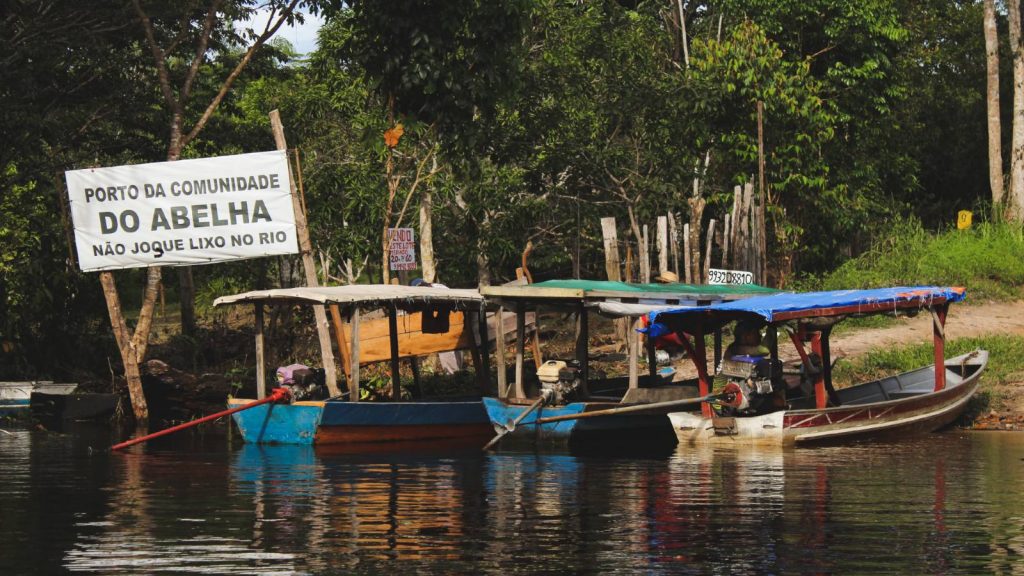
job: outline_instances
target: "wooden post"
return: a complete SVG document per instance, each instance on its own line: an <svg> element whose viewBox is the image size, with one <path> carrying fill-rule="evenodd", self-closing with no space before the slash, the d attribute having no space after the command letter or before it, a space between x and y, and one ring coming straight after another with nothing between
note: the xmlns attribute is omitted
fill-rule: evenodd
<svg viewBox="0 0 1024 576"><path fill-rule="evenodd" d="M581 302L578 307L578 316L576 348L576 357L580 370L581 383L580 396L584 399L588 398L589 368L589 323L588 312L585 304Z"/></svg>
<svg viewBox="0 0 1024 576"><path fill-rule="evenodd" d="M658 264L659 262L659 274L669 271L668 226L668 218L665 216L659 216L657 220Z"/></svg>
<svg viewBox="0 0 1024 576"><path fill-rule="evenodd" d="M344 335L344 328L339 306L336 304L332 304L327 307L330 314L331 322L335 335L335 343L342 357L342 371L347 379L351 379L351 360L350 351Z"/></svg>
<svg viewBox="0 0 1024 576"><path fill-rule="evenodd" d="M698 370L699 386L699 394L703 397L711 393L712 383L708 371L706 354L705 335L705 331L703 325L699 325L693 336L694 338L694 362ZM705 418L711 418L715 415L709 402L703 402L701 405L702 416Z"/></svg>
<svg viewBox="0 0 1024 576"><path fill-rule="evenodd" d="M289 183L295 219L296 228L307 286L314 287L319 285L317 280L306 216L301 204L294 180L289 177ZM327 319L324 306L313 306L315 320L325 373L326 385L331 396L336 396L340 394L337 384L337 375ZM269 113L274 139L278 150L288 151L279 111L275 109Z"/></svg>
<svg viewBox="0 0 1024 576"><path fill-rule="evenodd" d="M495 316L497 376L498 392L498 396L503 399L508 398L509 390L507 382L506 363L506 343L504 331L504 307L499 307Z"/></svg>
<svg viewBox="0 0 1024 576"><path fill-rule="evenodd" d="M647 225L644 225L642 229L641 245L640 250L640 265L641 281L644 283L651 283L650 268L650 249L648 231Z"/></svg>
<svg viewBox="0 0 1024 576"><path fill-rule="evenodd" d="M482 396L486 396L489 392L489 374L490 370L489 351L489 344L486 313L486 303L482 301L476 314L477 323L476 328L476 342L481 358L481 362L480 366L481 372L478 376L478 384Z"/></svg>
<svg viewBox="0 0 1024 576"><path fill-rule="evenodd" d="M689 223L685 223L683 227L684 259L685 282L688 284L693 284L693 279L691 271L690 244L690 228Z"/></svg>
<svg viewBox="0 0 1024 576"><path fill-rule="evenodd" d="M940 391L944 389L946 380L944 356L944 325L948 310L948 304L931 307L931 312L933 319L933 331L935 374L935 380L934 391Z"/></svg>
<svg viewBox="0 0 1024 576"><path fill-rule="evenodd" d="M676 224L676 219L674 214L670 212L668 214L669 236L669 243L672 261L672 270L679 278L680 272L679 267L678 230Z"/></svg>
<svg viewBox="0 0 1024 576"><path fill-rule="evenodd" d="M256 366L256 385L257 399L263 399L266 395L266 378L265 355L264 328L264 314L262 302L254 304L255 330Z"/></svg>
<svg viewBox="0 0 1024 576"><path fill-rule="evenodd" d="M815 378L815 384L814 388L815 392L816 408L821 410L826 408L828 400L824 377L824 366L822 366ZM824 364L824 360L821 342L822 342L821 333L816 331L812 333L811 347L813 351Z"/></svg>
<svg viewBox="0 0 1024 576"><path fill-rule="evenodd" d="M515 398L525 398L524 383L524 360L525 338L525 308L522 302L516 302L516 334L515 383L513 394Z"/></svg>
<svg viewBox="0 0 1024 576"><path fill-rule="evenodd" d="M759 190L756 215L757 219L756 241L758 255L756 269L757 281L764 284L766 268L766 250L765 209L767 196L765 170L765 157L763 133L763 101L758 101L756 105L757 116L759 180Z"/></svg>
<svg viewBox="0 0 1024 576"><path fill-rule="evenodd" d="M709 277L709 271L711 263L711 256L713 245L714 236L716 221L715 219L710 219L707 233L705 257L703 271L703 283L707 284Z"/></svg>
<svg viewBox="0 0 1024 576"><path fill-rule="evenodd" d="M604 246L605 258L605 263L607 276L610 281L620 281L621 277L620 272L620 263L617 245L617 237L616 222L614 217L601 218L601 223Z"/></svg>
<svg viewBox="0 0 1024 576"><path fill-rule="evenodd" d="M638 363L639 351L642 335L636 331L640 326L640 318L636 317L631 320L631 329L627 339L628 369L628 383L629 389L638 389Z"/></svg>
<svg viewBox="0 0 1024 576"><path fill-rule="evenodd" d="M389 336L391 357L392 395L392 401L401 401L401 383L400 370L399 347L397 319L397 308L393 305L388 308Z"/></svg>
<svg viewBox="0 0 1024 576"><path fill-rule="evenodd" d="M632 246L627 242L626 252L625 271L624 277L624 281L628 283L632 283L634 279L633 277L632 250Z"/></svg>
<svg viewBox="0 0 1024 576"><path fill-rule="evenodd" d="M349 391L349 400L352 402L358 402L360 398L360 364L359 360L360 356L360 311L358 307L353 306L350 319L351 327L351 355L352 361L350 370L351 376L348 383Z"/></svg>
<svg viewBox="0 0 1024 576"><path fill-rule="evenodd" d="M732 215L727 213L725 217L723 233L723 246L721 262L721 267L724 269L729 269L728 260L732 230Z"/></svg>
<svg viewBox="0 0 1024 576"><path fill-rule="evenodd" d="M713 360L714 364L712 368L714 372L717 372L718 367L721 363L723 350L722 349L722 331L720 327L715 329L713 337Z"/></svg>

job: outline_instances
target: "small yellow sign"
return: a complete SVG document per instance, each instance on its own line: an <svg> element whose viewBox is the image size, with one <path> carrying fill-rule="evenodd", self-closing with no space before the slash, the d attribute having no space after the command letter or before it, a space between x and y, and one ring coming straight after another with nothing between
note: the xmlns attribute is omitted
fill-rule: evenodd
<svg viewBox="0 0 1024 576"><path fill-rule="evenodd" d="M972 224L972 212L967 210L962 210L958 212L957 225L958 230L964 230L970 228Z"/></svg>

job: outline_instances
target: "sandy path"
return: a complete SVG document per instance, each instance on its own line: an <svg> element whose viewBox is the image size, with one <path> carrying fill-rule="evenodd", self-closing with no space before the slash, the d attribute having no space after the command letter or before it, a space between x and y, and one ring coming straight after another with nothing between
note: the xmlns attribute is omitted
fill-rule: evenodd
<svg viewBox="0 0 1024 576"><path fill-rule="evenodd" d="M992 302L975 305L955 305L951 307L946 326L946 339L983 336L989 334L1024 334L1024 301L1010 302ZM874 349L895 345L932 342L931 316L922 312L917 317L901 319L896 325L884 328L870 328L854 330L836 335L832 339L832 356L841 355L847 358L853 358Z"/></svg>

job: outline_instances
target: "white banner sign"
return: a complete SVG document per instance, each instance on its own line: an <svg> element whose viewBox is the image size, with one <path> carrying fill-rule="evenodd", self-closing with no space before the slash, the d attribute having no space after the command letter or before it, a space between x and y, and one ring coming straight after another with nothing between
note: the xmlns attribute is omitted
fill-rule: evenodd
<svg viewBox="0 0 1024 576"><path fill-rule="evenodd" d="M165 265L199 264L298 252L287 161L284 150L221 157L68 171L66 177L80 268L89 271Z"/></svg>
<svg viewBox="0 0 1024 576"><path fill-rule="evenodd" d="M719 285L754 284L754 278L753 273L745 271L740 271L717 269L711 268L708 272L708 284Z"/></svg>
<svg viewBox="0 0 1024 576"><path fill-rule="evenodd" d="M403 270L415 270L417 267L414 232L412 228L388 228L390 270L394 271Z"/></svg>

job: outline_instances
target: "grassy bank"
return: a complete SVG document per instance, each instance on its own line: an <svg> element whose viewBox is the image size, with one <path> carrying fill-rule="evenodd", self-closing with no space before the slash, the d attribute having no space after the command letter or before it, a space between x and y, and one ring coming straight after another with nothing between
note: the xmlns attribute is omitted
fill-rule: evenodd
<svg viewBox="0 0 1024 576"><path fill-rule="evenodd" d="M845 263L827 276L802 283L802 289L824 289L863 288L900 285L955 285L968 287L970 299L1012 300L1024 296L1024 230L1021 226L1003 223L979 222L970 229L961 231L954 229L937 233L926 231L918 221L904 221L895 223L889 234L866 253Z"/></svg>
<svg viewBox="0 0 1024 576"><path fill-rule="evenodd" d="M989 363L982 377L980 390L968 415L974 417L991 411L1012 413L1016 415L1024 409L1024 337L1015 335L991 335L982 337L954 339L946 343L946 357L959 355L978 348L988 350L990 354ZM836 386L840 387L918 368L933 363L933 349L931 344L916 344L907 346L879 349L849 361L842 360L835 366L834 379Z"/></svg>

